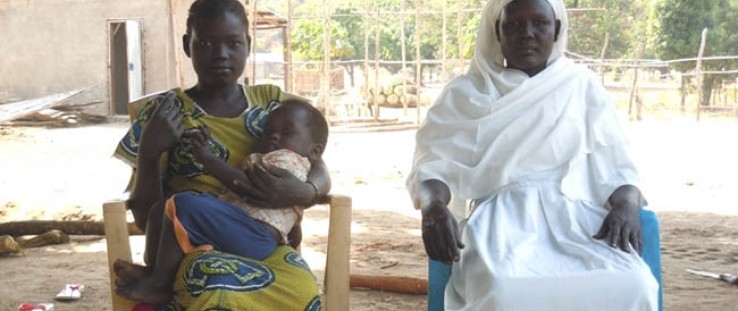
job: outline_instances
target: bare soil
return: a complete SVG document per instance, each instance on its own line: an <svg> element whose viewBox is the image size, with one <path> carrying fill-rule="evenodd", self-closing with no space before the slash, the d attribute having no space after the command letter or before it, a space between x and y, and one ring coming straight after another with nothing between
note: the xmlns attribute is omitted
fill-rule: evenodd
<svg viewBox="0 0 738 311"><path fill-rule="evenodd" d="M643 192L661 219L665 310L738 310L738 286L687 274L686 268L738 274L738 184L733 180L738 174L738 150L730 137L738 131L738 121L718 120L695 122L684 118L667 121L650 120L625 124L632 141L634 158L641 169ZM29 127L0 127L0 222L35 219L101 220L101 203L118 196L128 181L129 167L110 156L126 127L125 122L74 128L49 129ZM352 196L354 205L351 258L351 273L425 277L427 265L419 230L420 216L413 208L404 188L405 177L411 164L414 130L384 132L348 131L342 128L333 128L325 158L331 168L335 192ZM96 236L73 236L70 244L27 249L24 256L0 256L0 310L14 310L22 302L49 302L68 283L84 283L87 287L81 300L69 303L57 302L55 310L111 310L104 238ZM426 297L356 289L351 291L351 310L424 310ZM316 207L306 212L303 254L321 280L324 269L327 214L325 207ZM132 237L135 258L141 260L144 237Z"/></svg>

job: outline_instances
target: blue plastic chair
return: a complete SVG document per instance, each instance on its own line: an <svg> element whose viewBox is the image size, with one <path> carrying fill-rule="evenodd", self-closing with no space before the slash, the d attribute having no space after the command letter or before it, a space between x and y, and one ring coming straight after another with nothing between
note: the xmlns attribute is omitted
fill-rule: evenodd
<svg viewBox="0 0 738 311"><path fill-rule="evenodd" d="M660 230L657 215L652 211L641 209L641 221L643 237L643 242L642 257L651 270L659 285L659 310L663 310L662 282L661 273L660 234ZM429 260L428 283L428 311L442 311L444 307L444 292L451 273L451 266L434 260Z"/></svg>

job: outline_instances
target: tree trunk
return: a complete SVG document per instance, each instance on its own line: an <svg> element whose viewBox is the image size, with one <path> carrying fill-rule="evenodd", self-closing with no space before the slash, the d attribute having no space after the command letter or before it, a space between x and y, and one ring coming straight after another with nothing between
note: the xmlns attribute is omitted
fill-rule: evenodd
<svg viewBox="0 0 738 311"><path fill-rule="evenodd" d="M701 103L700 103L702 107L707 107L711 106L711 102L713 85L715 84L715 80L714 78L710 76L706 76L704 79L702 86L704 95L702 99L703 99Z"/></svg>
<svg viewBox="0 0 738 311"><path fill-rule="evenodd" d="M37 220L23 221L3 223L0 224L0 235L22 236L25 235L39 235L55 229L59 230L69 235L105 235L104 228L104 223L101 221L59 221ZM131 235L141 235L144 233L136 227L134 223L128 223L129 231Z"/></svg>

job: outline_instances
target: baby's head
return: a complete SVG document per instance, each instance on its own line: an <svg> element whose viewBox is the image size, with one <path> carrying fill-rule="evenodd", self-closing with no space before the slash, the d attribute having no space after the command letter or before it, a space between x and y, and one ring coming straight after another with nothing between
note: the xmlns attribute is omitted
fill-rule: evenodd
<svg viewBox="0 0 738 311"><path fill-rule="evenodd" d="M319 110L306 101L295 99L290 99L282 102L270 112L263 130L263 133L258 146L258 152L265 153L280 149L288 149L308 158L312 161L319 159L325 149L327 143L328 131L328 125L326 120Z"/></svg>

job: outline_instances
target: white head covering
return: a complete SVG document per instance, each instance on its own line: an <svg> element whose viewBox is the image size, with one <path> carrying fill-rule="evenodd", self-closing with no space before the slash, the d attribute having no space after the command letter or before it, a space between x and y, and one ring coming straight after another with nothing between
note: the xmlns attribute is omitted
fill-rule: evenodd
<svg viewBox="0 0 738 311"><path fill-rule="evenodd" d="M489 83L494 83L503 95L512 89L528 76L525 73L515 70L506 69L500 43L495 33L495 27L496 23L501 17L502 12L505 6L515 0L491 0L487 4L483 12L478 31L477 40L475 51L469 71L470 74L478 75ZM550 4L554 11L555 19L559 20L561 24L560 31L547 62L549 65L563 56L568 36L568 20L563 0L545 0Z"/></svg>
<svg viewBox="0 0 738 311"><path fill-rule="evenodd" d="M489 0L481 20L475 54L469 71L448 84L430 109L416 136L416 148L413 167L407 182L408 188L417 206L418 185L424 180L439 179L448 185L455 199L467 200L487 197L503 187L542 172L563 169L560 179L562 191L566 196L602 203L616 187L625 183L633 183L636 176L635 169L623 149L624 136L619 126L612 100L595 75L585 67L575 64L563 55L568 27L563 0L548 0L561 24L560 32L544 70L532 77L519 70L505 68L500 44L495 35L494 26L504 7L514 0ZM461 204L451 208L457 218L464 218L466 212Z"/></svg>

